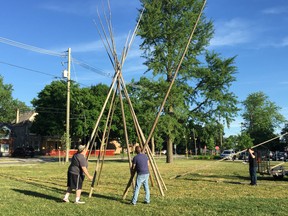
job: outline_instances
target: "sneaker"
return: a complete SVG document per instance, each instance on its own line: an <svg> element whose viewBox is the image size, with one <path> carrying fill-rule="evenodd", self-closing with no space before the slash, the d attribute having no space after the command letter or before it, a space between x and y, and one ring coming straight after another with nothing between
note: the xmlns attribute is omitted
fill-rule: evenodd
<svg viewBox="0 0 288 216"><path fill-rule="evenodd" d="M63 198L63 202L69 203L70 202L69 199L67 199Z"/></svg>
<svg viewBox="0 0 288 216"><path fill-rule="evenodd" d="M134 206L137 204L132 202L130 204Z"/></svg>
<svg viewBox="0 0 288 216"><path fill-rule="evenodd" d="M144 201L144 204L150 204L150 202Z"/></svg>
<svg viewBox="0 0 288 216"><path fill-rule="evenodd" d="M85 202L83 201L78 200L80 201L75 201L75 204L85 204Z"/></svg>

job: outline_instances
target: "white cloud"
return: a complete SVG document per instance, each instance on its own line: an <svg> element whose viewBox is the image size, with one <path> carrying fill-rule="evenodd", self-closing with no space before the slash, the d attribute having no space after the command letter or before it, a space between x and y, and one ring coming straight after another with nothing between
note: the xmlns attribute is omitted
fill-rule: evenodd
<svg viewBox="0 0 288 216"><path fill-rule="evenodd" d="M278 42L279 41L275 42L271 42L260 45L263 47L273 47L277 48L286 47L288 46L288 37L284 37L283 39Z"/></svg>
<svg viewBox="0 0 288 216"><path fill-rule="evenodd" d="M278 84L282 85L288 85L288 81L283 81Z"/></svg>
<svg viewBox="0 0 288 216"><path fill-rule="evenodd" d="M279 14L288 13L288 7L275 7L271 8L268 8L262 11L262 13L267 14L275 14L273 15Z"/></svg>
<svg viewBox="0 0 288 216"><path fill-rule="evenodd" d="M70 46L73 51L73 53L75 52L79 53L79 52L83 53L81 52L91 52L103 49L103 45L101 40L100 42L99 40L97 41L88 42L84 43L76 44Z"/></svg>
<svg viewBox="0 0 288 216"><path fill-rule="evenodd" d="M281 47L285 47L288 46L288 37L284 37L286 38L283 38L282 42L280 44Z"/></svg>
<svg viewBox="0 0 288 216"><path fill-rule="evenodd" d="M132 72L133 73L138 73L136 72L141 73L143 74L147 69L147 68L146 66L142 64L137 64L139 65L135 65L126 67L123 68L123 73L128 73Z"/></svg>
<svg viewBox="0 0 288 216"><path fill-rule="evenodd" d="M245 21L238 19L232 19L231 21L225 22L216 23L215 26L215 35L210 44L212 46L231 46L246 43L250 41L251 39L251 34L249 30L250 26Z"/></svg>
<svg viewBox="0 0 288 216"><path fill-rule="evenodd" d="M81 42L77 43L64 45L60 47L49 48L49 50L52 50L60 52L64 50L67 50L67 46L71 48L73 53L78 53L93 52L97 51L98 52L106 52L104 45L101 39L98 40L85 42ZM122 50L124 46L126 39L126 35L122 35L118 37L115 37L114 40L116 45L116 49L118 47L117 51L118 55L122 53ZM131 53L137 57L139 57L139 54L137 50L131 51ZM110 38L107 39L110 40Z"/></svg>
<svg viewBox="0 0 288 216"><path fill-rule="evenodd" d="M91 2L85 2L81 1L77 2L66 1L68 2L59 1L59 2L52 4L54 3L43 3L39 5L40 8L46 10L53 11L59 13L63 13L79 15L84 16L91 15L95 15L97 11L96 8L95 3Z"/></svg>

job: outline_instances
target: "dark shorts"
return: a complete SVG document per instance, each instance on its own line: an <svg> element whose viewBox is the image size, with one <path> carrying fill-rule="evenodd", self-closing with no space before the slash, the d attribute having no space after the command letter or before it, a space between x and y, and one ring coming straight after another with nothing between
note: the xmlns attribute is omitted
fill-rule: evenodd
<svg viewBox="0 0 288 216"><path fill-rule="evenodd" d="M67 186L71 188L72 189L78 190L83 188L82 187L84 179L85 176L83 175L79 175L73 174L69 172L68 171L67 182Z"/></svg>

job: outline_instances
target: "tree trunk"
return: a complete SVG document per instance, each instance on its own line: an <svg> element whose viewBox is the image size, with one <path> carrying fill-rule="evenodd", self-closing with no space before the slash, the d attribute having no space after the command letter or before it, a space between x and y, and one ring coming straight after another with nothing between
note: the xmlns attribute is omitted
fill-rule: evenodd
<svg viewBox="0 0 288 216"><path fill-rule="evenodd" d="M173 163L173 145L172 141L170 137L168 137L167 142L167 152L166 159L166 163Z"/></svg>

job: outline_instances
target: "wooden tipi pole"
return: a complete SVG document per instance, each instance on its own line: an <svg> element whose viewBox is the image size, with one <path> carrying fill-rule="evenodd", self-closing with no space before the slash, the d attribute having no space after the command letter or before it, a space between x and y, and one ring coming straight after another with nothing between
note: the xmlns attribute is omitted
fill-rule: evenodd
<svg viewBox="0 0 288 216"><path fill-rule="evenodd" d="M148 146L148 144L151 138L152 137L162 111L169 95L173 85L175 81L179 70L181 66L190 44L196 28L201 16L203 11L206 4L206 0L204 0L204 2L201 10L199 14L195 24L193 28L189 38L186 46L183 53L177 68L175 72L172 80L167 91L165 96L158 113L155 119L154 123L147 139L145 142L144 149L141 151L145 152L145 150ZM134 174L134 175L132 174L128 182L125 190L123 194L123 199L125 199L127 192L129 188L134 177L135 173Z"/></svg>

